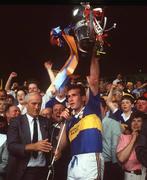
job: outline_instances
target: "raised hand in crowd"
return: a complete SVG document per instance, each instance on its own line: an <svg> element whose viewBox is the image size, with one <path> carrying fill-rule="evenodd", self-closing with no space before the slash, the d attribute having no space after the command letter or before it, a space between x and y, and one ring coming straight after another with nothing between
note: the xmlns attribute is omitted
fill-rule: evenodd
<svg viewBox="0 0 147 180"><path fill-rule="evenodd" d="M8 79L5 85L5 89L8 93L11 89L11 87L12 79L18 76L16 72L11 72L11 74L10 74Z"/></svg>
<svg viewBox="0 0 147 180"><path fill-rule="evenodd" d="M44 62L44 67L47 69L52 69L52 65L53 65L51 61L48 61Z"/></svg>
<svg viewBox="0 0 147 180"><path fill-rule="evenodd" d="M17 77L17 73L15 72L11 72L10 76L8 77L12 78Z"/></svg>

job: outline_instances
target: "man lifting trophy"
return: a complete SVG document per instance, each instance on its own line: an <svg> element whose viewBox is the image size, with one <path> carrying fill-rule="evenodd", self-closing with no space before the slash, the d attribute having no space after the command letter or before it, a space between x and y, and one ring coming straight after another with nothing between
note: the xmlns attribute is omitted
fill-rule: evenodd
<svg viewBox="0 0 147 180"><path fill-rule="evenodd" d="M115 23L111 28L107 29L106 28L107 19L104 15L102 8L96 8L92 9L89 3L81 3L81 7L76 9L73 11L74 19L74 24L70 25L62 31L59 26L55 28L50 32L51 37L50 44L56 44L61 47L64 45L64 40L68 44L70 51L70 55L68 59L57 75L55 79L54 86L58 90L65 86L69 76L73 74L78 64L81 59L80 55L90 60L89 67L89 73L87 77L88 87L88 91L81 85L77 84L73 84L68 87L67 92L67 99L69 107L64 110L60 115L62 123L62 128L59 135L57 146L55 151L55 155L51 163L50 167L52 167L55 160L59 153L60 155L62 151L66 146L68 142L70 144L70 148L72 157L68 167L67 180L82 179L95 179L102 180L103 176L104 162L101 154L102 152L102 130L100 104L100 97L98 92L99 82L99 55L104 54L103 47L105 42L106 32L116 27ZM49 171L47 179L49 178L51 171Z"/></svg>

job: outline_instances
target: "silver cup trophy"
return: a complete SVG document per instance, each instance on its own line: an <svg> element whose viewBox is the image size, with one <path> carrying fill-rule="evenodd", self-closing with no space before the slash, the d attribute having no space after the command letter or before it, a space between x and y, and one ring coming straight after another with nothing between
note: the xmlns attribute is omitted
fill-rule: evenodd
<svg viewBox="0 0 147 180"><path fill-rule="evenodd" d="M91 48L92 50L92 46L96 45L97 50L98 54L103 53L104 38L106 37L106 32L116 27L116 25L114 22L113 26L108 29L106 29L107 17L104 17L104 12L102 8L91 8L89 2L82 2L81 5L81 7L74 9L73 14L77 22L75 22L74 31L75 37L77 41L77 45L79 50L83 52L88 53Z"/></svg>

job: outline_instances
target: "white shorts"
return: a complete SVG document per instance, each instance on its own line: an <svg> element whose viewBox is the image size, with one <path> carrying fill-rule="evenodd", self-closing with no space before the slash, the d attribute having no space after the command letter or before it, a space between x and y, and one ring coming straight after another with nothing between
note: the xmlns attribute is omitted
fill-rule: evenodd
<svg viewBox="0 0 147 180"><path fill-rule="evenodd" d="M101 180L103 176L104 164L104 160L101 153L99 153L99 159L97 163L96 153L85 153L87 154L82 154L73 156L69 164L68 169L68 173L67 180L95 180L99 177L97 176L101 176Z"/></svg>

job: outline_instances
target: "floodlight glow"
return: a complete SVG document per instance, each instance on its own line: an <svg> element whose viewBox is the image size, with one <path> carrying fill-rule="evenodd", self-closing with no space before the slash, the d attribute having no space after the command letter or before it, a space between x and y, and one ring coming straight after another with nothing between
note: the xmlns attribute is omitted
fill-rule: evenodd
<svg viewBox="0 0 147 180"><path fill-rule="evenodd" d="M78 13L79 9L78 8L73 11L73 16L76 16Z"/></svg>

